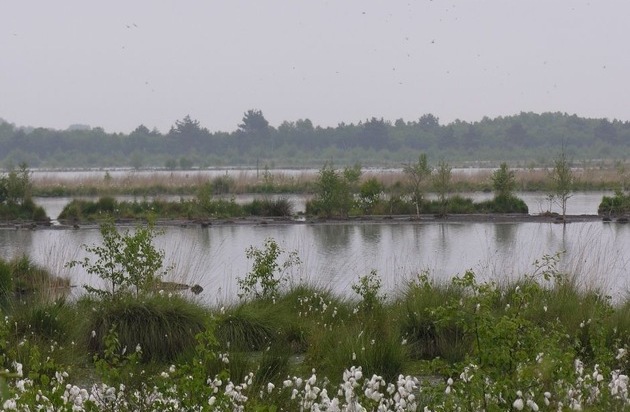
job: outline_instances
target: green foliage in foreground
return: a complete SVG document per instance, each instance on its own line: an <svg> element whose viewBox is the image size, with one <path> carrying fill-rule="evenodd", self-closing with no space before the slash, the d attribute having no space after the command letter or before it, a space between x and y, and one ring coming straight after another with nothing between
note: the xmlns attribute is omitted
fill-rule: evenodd
<svg viewBox="0 0 630 412"><path fill-rule="evenodd" d="M121 411L144 410L292 411L297 410L331 411L372 410L376 411L461 410L624 410L630 406L628 386L630 331L629 303L615 304L598 290L583 290L557 268L558 256L546 256L537 263L533 272L511 283L480 282L472 271L444 283L436 283L423 273L398 293L385 297L377 272L360 277L352 287L357 297L342 299L325 290L302 285L279 284L273 299L249 295L228 308L205 309L183 298L158 293L137 299L86 299L41 307L27 316L17 311L5 311L0 323L0 368L8 370L0 376L7 383L3 397L3 410L31 410L37 405L56 410L98 410Z"/></svg>

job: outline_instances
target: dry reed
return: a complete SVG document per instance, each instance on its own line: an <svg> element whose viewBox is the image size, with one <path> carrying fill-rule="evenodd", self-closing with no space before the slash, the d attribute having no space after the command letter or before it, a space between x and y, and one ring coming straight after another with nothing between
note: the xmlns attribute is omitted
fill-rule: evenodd
<svg viewBox="0 0 630 412"><path fill-rule="evenodd" d="M205 184L212 183L215 179L227 177L230 193L239 194L266 191L301 193L311 192L318 177L319 170L310 169L299 171L275 171L236 170L212 171L207 170L181 171L123 171L107 172L51 173L33 173L34 194L52 196L91 194L192 194ZM576 190L609 190L619 187L625 187L625 176L613 168L574 168ZM493 169L453 169L452 182L456 191L471 191L490 190ZM529 168L527 169L514 169L518 190L525 191L549 190L550 182L550 169ZM386 190L407 185L408 180L402 169L368 169L362 174L361 182L371 178L376 178ZM430 182L426 182L426 189L430 191Z"/></svg>

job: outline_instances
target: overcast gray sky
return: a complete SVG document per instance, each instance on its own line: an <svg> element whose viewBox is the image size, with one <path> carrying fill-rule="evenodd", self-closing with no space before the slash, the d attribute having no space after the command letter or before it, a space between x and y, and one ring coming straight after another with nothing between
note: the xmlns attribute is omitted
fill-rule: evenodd
<svg viewBox="0 0 630 412"><path fill-rule="evenodd" d="M104 127L109 132L130 132L141 124L164 131L187 114L212 131L234 131L247 109L260 109L275 128L284 120L311 119L315 125L335 126L340 122L353 123L370 118L417 120L424 113L434 113L443 124L456 119L471 121L528 111L557 111L589 117L630 120L630 0L554 0L368 1L364 0L298 1L229 0L218 1L108 0L12 1L0 0L0 117L19 126L37 126L63 129L75 123Z"/></svg>

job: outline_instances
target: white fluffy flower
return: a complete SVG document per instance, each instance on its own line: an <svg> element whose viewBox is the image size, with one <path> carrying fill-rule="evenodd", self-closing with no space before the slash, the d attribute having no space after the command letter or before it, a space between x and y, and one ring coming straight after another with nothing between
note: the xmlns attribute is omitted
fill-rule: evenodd
<svg viewBox="0 0 630 412"><path fill-rule="evenodd" d="M532 411L537 412L539 411L539 407L538 406L533 400L529 399L528 399L526 403L526 404Z"/></svg>
<svg viewBox="0 0 630 412"><path fill-rule="evenodd" d="M22 377L23 375L23 365L20 363L15 361L11 364L14 368L18 377Z"/></svg>
<svg viewBox="0 0 630 412"><path fill-rule="evenodd" d="M513 402L513 405L514 409L521 411L524 407L524 404L523 399L519 398Z"/></svg>

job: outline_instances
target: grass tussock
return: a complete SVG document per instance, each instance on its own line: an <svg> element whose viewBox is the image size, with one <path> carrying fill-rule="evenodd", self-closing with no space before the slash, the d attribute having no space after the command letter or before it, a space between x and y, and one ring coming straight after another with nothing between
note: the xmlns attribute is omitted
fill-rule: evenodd
<svg viewBox="0 0 630 412"><path fill-rule="evenodd" d="M128 297L105 303L88 300L78 303L85 309L87 318L84 325L84 335L87 340L87 349L94 354L103 353L105 349L105 338L111 330L115 331L121 346L131 351L139 345L142 351L142 361L165 362L170 362L188 351L193 349L195 345L195 336L204 329L208 318L208 313L200 306L175 295L168 297L156 295L138 300Z"/></svg>

